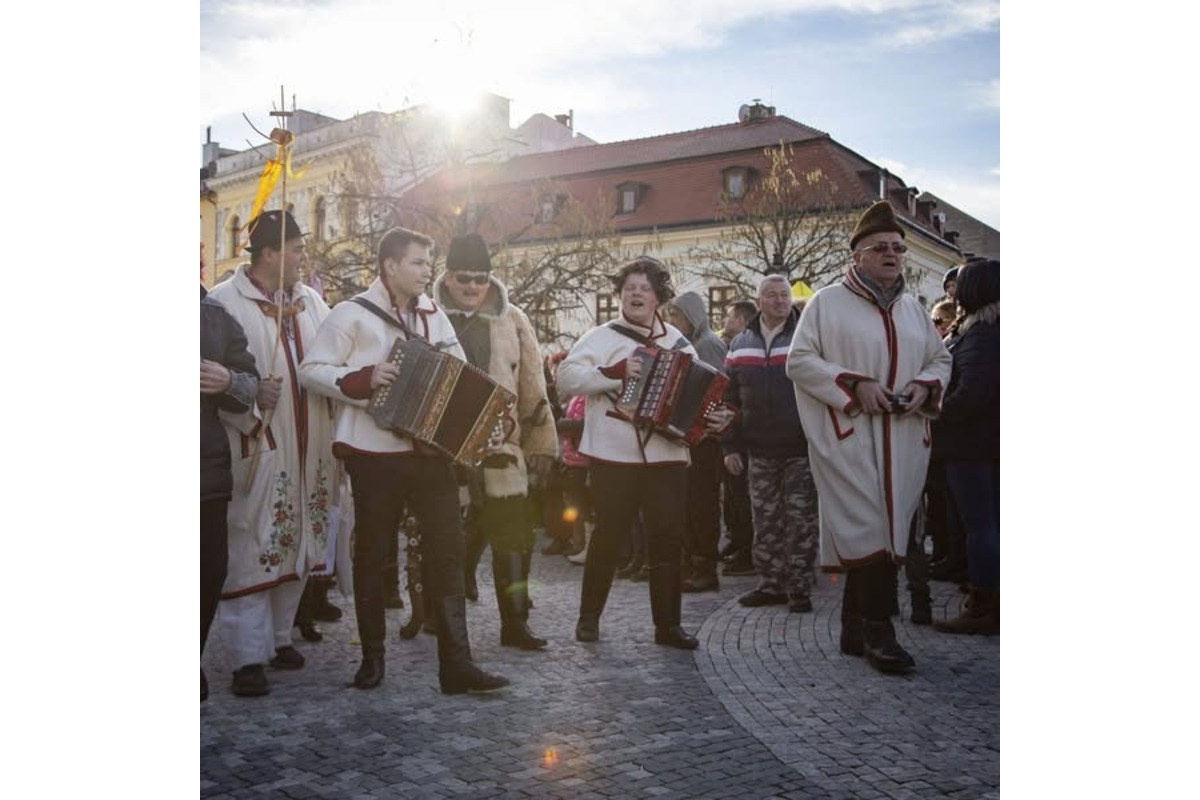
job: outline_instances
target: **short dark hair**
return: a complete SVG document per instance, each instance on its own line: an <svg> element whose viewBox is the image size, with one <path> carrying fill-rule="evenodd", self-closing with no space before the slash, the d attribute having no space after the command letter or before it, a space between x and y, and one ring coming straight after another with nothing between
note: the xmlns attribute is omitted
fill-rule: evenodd
<svg viewBox="0 0 1200 800"><path fill-rule="evenodd" d="M628 277L633 274L643 274L653 287L659 304L665 303L675 296L668 269L659 261L649 256L641 256L624 264L612 280L615 290L619 295Z"/></svg>
<svg viewBox="0 0 1200 800"><path fill-rule="evenodd" d="M747 300L739 300L730 306L730 311L740 317L745 323L749 323L758 311L757 307L753 301Z"/></svg>
<svg viewBox="0 0 1200 800"><path fill-rule="evenodd" d="M962 312L966 314L974 313L986 305L1000 300L1000 262L996 260L973 260L959 269L955 299Z"/></svg>
<svg viewBox="0 0 1200 800"><path fill-rule="evenodd" d="M403 257L409 244L415 242L425 247L433 248L434 240L427 235L401 227L396 227L389 230L384 234L379 243L377 267L381 276L384 261L389 257L399 259Z"/></svg>

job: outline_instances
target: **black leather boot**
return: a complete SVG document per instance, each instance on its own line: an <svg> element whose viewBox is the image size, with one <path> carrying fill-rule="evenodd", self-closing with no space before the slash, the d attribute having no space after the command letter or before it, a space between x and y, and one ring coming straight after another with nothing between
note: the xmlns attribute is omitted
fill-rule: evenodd
<svg viewBox="0 0 1200 800"><path fill-rule="evenodd" d="M432 604L437 617L439 672L439 683L443 694L481 693L494 691L508 686L510 682L507 678L487 673L472 662L466 621L465 600L461 594L437 599Z"/></svg>
<svg viewBox="0 0 1200 800"><path fill-rule="evenodd" d="M472 520L465 525L464 538L463 564L465 587L464 591L465 597L473 602L477 602L479 598L476 574L481 557L488 544L486 533L476 521Z"/></svg>
<svg viewBox="0 0 1200 800"><path fill-rule="evenodd" d="M681 569L679 564L672 562L651 565L649 585L652 616L655 627L655 644L690 650L698 647L698 640L684 631L680 625L681 615Z"/></svg>
<svg viewBox="0 0 1200 800"><path fill-rule="evenodd" d="M342 617L342 610L330 602L327 595L332 581L332 577L322 576L317 576L310 578L315 598L315 605L313 611L313 620L325 622L338 622Z"/></svg>
<svg viewBox="0 0 1200 800"><path fill-rule="evenodd" d="M867 661L878 671L889 674L900 674L915 667L915 661L897 642L893 625L890 619L864 621L864 644Z"/></svg>
<svg viewBox="0 0 1200 800"><path fill-rule="evenodd" d="M840 652L847 655L856 656L864 656L863 625L858 596L858 571L851 569L844 576L843 605L841 615L841 622L842 626L839 645Z"/></svg>
<svg viewBox="0 0 1200 800"><path fill-rule="evenodd" d="M384 677L385 670L383 653L371 654L364 653L362 662L354 677L353 686L360 689L372 689L380 685Z"/></svg>
<svg viewBox="0 0 1200 800"><path fill-rule="evenodd" d="M691 577L681 583L681 591L689 593L713 591L719 591L719 582L716 570L716 561L711 559L697 557L692 560L693 572Z"/></svg>
<svg viewBox="0 0 1200 800"><path fill-rule="evenodd" d="M360 688L371 688L379 683L383 675L382 662L386 629L384 602L384 580L382 571L377 569L356 569L354 576L354 597L357 626L364 657L363 664L355 678L354 685ZM359 675L363 675L365 684L371 682L366 678L373 677L374 673L363 674L368 667L367 662L373 658L378 658L378 678L368 686L359 683Z"/></svg>
<svg viewBox="0 0 1200 800"><path fill-rule="evenodd" d="M547 646L547 641L533 634L527 624L529 607L527 575L523 573L524 561L521 553L504 553L498 554L493 552L494 581L498 607L501 615L501 645L515 647L525 650L539 650Z"/></svg>

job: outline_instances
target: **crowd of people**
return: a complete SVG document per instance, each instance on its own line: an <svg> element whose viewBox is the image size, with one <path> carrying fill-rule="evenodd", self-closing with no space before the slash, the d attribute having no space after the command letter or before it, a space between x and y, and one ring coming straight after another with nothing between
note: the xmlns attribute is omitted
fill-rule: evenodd
<svg viewBox="0 0 1200 800"><path fill-rule="evenodd" d="M843 573L840 648L888 674L916 666L895 636L900 566L911 595L911 621L948 633L999 634L999 261L974 258L945 274L946 297L928 310L905 288L905 230L885 201L864 212L849 242L853 263L841 280L797 302L784 275L764 275L753 298L731 304L719 333L710 329L704 301L695 291L676 295L668 268L652 257L633 258L611 277L620 313L583 334L567 352L544 357L534 327L493 271L486 243L476 234L454 237L435 282L432 238L396 227L378 245L376 278L367 290L331 308L298 277L306 259L303 234L289 212L265 212L249 224L250 261L201 299L201 649L216 615L228 647L234 695L257 696L270 691L266 668L301 669L305 660L291 640L296 626L307 641L321 638L312 622L341 614L326 598L331 572L353 601L362 657L352 685L369 691L385 678L385 608L401 605L398 531L409 533L413 613L437 639L439 685L445 694L491 692L510 683L473 662L466 624L466 599L479 600L475 574L483 552L490 547L501 645L539 652L549 644L531 624L530 569L538 527L550 541L541 554L566 557L583 568L575 639L586 644L602 639L600 622L614 578L647 581L655 644L693 650L699 643L681 624L682 593L718 591L720 575L757 576L756 587L738 598L742 606L786 605L793 614L810 612L817 569ZM478 469L464 469L430 444L381 425L367 411L372 397L395 386L401 370L389 359L395 340L418 340L473 366L516 397L509 425L494 435ZM691 438L631 415L626 400L646 380L646 351L684 355L727 378L722 400L698 412ZM932 621L930 580L956 580L969 595L960 616Z"/></svg>

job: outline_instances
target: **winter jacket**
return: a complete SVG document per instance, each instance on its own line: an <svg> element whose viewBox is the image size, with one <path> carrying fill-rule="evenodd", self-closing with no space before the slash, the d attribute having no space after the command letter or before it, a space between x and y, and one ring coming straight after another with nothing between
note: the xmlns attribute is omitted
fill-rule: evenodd
<svg viewBox="0 0 1200 800"><path fill-rule="evenodd" d="M786 363L789 349L800 313L793 308L779 333L772 339L771 352L767 353L760 312L749 322L745 330L732 341L725 363L729 384L726 391L725 402L739 409L738 417L722 437L724 453L747 453L761 457L788 458L807 454L807 443L798 414L794 385L786 373Z"/></svg>
<svg viewBox="0 0 1200 800"><path fill-rule="evenodd" d="M240 325L219 302L206 297L206 291L201 286L200 319L200 358L220 363L231 371L232 379L230 387L221 395L200 394L200 501L230 499L232 492L231 456L227 436L218 416L219 408L236 413L245 412L253 405L259 378L253 356L248 352L246 337Z"/></svg>
<svg viewBox="0 0 1200 800"><path fill-rule="evenodd" d="M703 301L699 294L690 290L673 299L672 304L679 309L693 326L692 335L688 337L702 361L719 370L723 370L727 349L723 341L710 329Z"/></svg>
<svg viewBox="0 0 1200 800"><path fill-rule="evenodd" d="M949 461L1000 461L1000 329L999 302L984 307L964 320L960 328L960 336L951 351L953 362L951 378L944 396L941 414L933 427L933 450L935 457Z"/></svg>

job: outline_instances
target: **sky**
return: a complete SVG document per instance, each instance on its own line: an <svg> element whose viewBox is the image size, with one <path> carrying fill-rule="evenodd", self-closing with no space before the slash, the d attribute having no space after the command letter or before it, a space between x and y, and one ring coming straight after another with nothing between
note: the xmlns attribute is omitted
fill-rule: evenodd
<svg viewBox="0 0 1200 800"><path fill-rule="evenodd" d="M1000 229L1000 9L996 0L602 0L504 2L480 0L422 4L392 0L206 0L200 4L200 143L208 126L222 146L243 150L248 139L258 142L241 113L266 130L282 84L299 107L340 118L367 111L395 111L415 103L432 102L455 106L482 90L511 98L514 127L538 111L552 115L574 110L576 130L601 143L736 122L738 107L759 98L785 116L829 133L838 142L996 228Z"/></svg>

